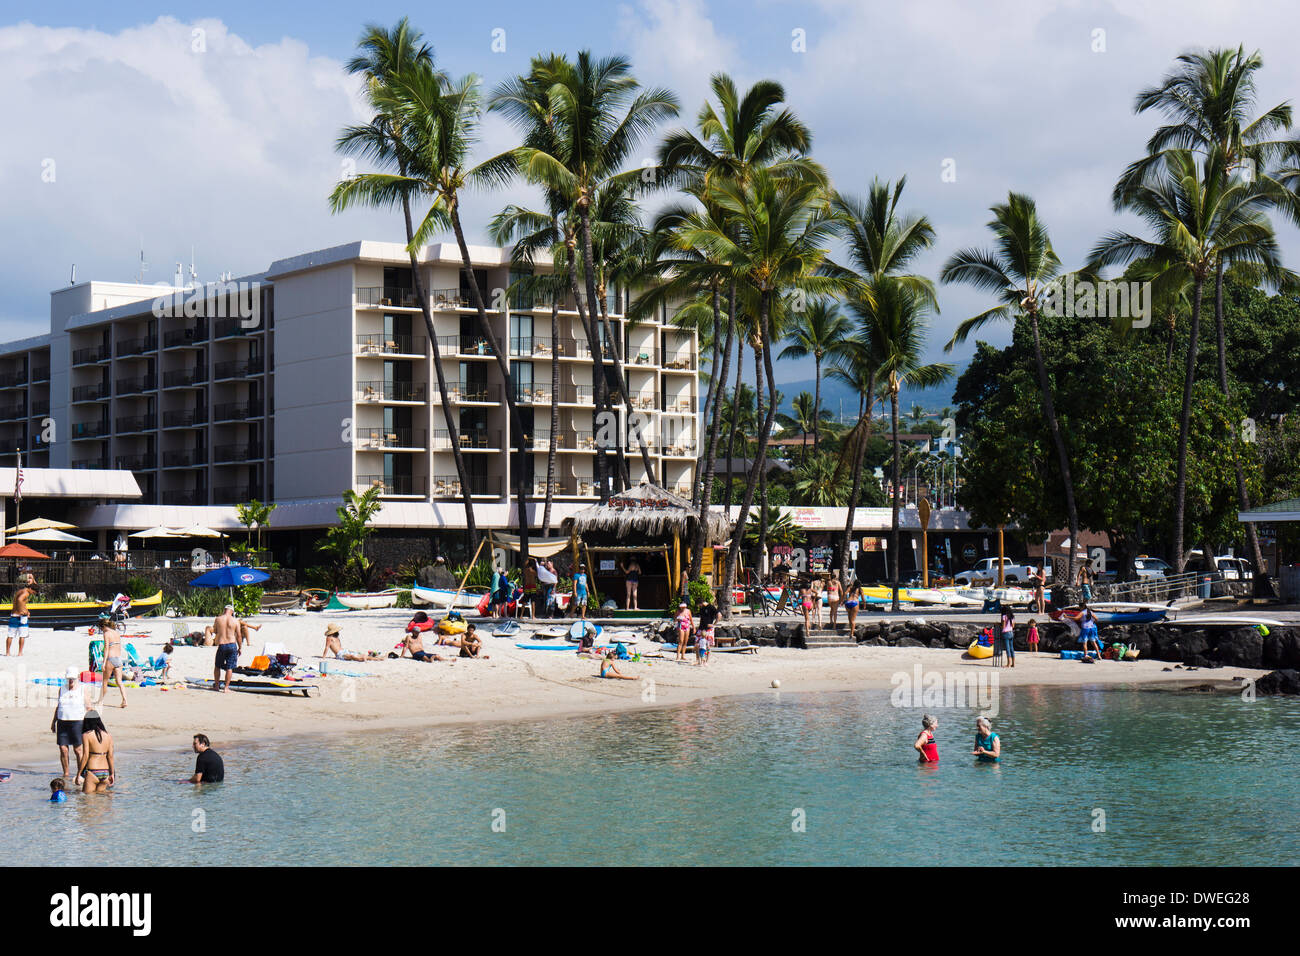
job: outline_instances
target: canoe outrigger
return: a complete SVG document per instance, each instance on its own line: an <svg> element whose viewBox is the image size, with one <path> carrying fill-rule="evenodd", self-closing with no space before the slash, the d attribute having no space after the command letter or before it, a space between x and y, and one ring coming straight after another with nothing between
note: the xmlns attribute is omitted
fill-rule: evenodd
<svg viewBox="0 0 1300 956"><path fill-rule="evenodd" d="M80 601L44 603L28 602L29 626L49 628L73 628L96 624L100 614L109 611L113 601ZM132 600L125 611L130 618L140 617L156 611L162 602L162 590L148 597ZM0 614L7 618L12 610L12 602L0 603Z"/></svg>

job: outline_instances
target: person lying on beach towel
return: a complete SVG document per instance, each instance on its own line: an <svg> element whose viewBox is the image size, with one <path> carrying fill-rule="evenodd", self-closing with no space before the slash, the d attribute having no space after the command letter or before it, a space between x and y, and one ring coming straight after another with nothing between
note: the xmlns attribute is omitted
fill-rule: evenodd
<svg viewBox="0 0 1300 956"><path fill-rule="evenodd" d="M442 661L446 659L438 655L425 651L422 639L418 633L412 633L405 637L400 654L390 656L402 658L409 654L413 660L424 662Z"/></svg>
<svg viewBox="0 0 1300 956"><path fill-rule="evenodd" d="M623 674L618 670L614 660L614 654L613 650L607 650L601 660L600 677L611 679L636 680L636 676Z"/></svg>
<svg viewBox="0 0 1300 956"><path fill-rule="evenodd" d="M364 661L380 659L381 655L377 652L371 651L364 653L346 650L342 647L339 628L337 624L329 623L325 630L325 650L320 656L324 658L332 657L339 660L352 661Z"/></svg>

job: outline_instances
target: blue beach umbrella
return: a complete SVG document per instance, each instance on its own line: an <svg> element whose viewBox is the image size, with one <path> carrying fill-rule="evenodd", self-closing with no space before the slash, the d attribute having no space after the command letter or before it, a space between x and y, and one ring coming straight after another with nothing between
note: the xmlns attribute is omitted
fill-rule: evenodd
<svg viewBox="0 0 1300 956"><path fill-rule="evenodd" d="M270 577L267 573L246 566L232 565L208 571L189 582L192 587L211 588L231 588L238 586L255 584L267 581Z"/></svg>

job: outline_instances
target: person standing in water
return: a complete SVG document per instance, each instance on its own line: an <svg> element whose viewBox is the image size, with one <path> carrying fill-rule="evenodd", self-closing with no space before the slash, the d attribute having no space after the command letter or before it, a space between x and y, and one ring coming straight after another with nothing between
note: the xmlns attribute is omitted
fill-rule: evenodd
<svg viewBox="0 0 1300 956"><path fill-rule="evenodd" d="M68 777L70 762L70 749L75 756L75 762L71 766L80 766L82 755L82 727L89 705L88 692L80 683L79 671L73 666L66 671L65 686L60 693L56 711L51 723L51 732L56 733L56 742L59 749L63 777Z"/></svg>
<svg viewBox="0 0 1300 956"><path fill-rule="evenodd" d="M978 717L976 721L976 731L973 755L977 757L979 761L985 763L1000 762L1000 740L998 734L992 731L989 719L985 717Z"/></svg>
<svg viewBox="0 0 1300 956"><path fill-rule="evenodd" d="M938 761L937 745L933 732L937 727L937 718L927 714L922 717L922 728L914 744L914 748L919 754L918 763L932 763Z"/></svg>
<svg viewBox="0 0 1300 956"><path fill-rule="evenodd" d="M105 792L116 783L116 774L114 740L108 732L98 711L92 710L86 713L83 723L82 755L74 782L81 781L84 794Z"/></svg>

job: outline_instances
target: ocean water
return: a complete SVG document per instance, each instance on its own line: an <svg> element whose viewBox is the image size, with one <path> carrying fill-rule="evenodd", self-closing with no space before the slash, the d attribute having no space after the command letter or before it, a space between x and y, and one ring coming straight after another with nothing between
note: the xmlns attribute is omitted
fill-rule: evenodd
<svg viewBox="0 0 1300 956"><path fill-rule="evenodd" d="M228 780L198 790L174 781L193 772L189 750L121 753L119 785L110 796L71 795L63 806L46 802L48 774L15 773L0 789L0 864L48 865L646 864L1103 865L1292 865L1300 854L1300 702L1125 690L1003 688L996 726L1005 748L1002 765L977 765L971 755L974 711L937 709L940 762L920 767L911 748L922 711L891 706L887 692L753 695L630 714L288 739L222 748Z"/></svg>

